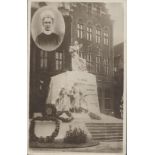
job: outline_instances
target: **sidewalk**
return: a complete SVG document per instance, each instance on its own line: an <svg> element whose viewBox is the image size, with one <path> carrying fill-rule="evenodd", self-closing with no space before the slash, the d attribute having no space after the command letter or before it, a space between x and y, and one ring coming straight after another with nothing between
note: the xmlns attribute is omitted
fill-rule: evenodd
<svg viewBox="0 0 155 155"><path fill-rule="evenodd" d="M44 149L30 148L30 155L34 153L34 154L37 153L46 153L43 155L48 154L54 152L54 153L57 152L87 152L102 153L122 153L123 151L123 142L100 142L100 144L96 146L83 148L75 148L59 149L48 148Z"/></svg>

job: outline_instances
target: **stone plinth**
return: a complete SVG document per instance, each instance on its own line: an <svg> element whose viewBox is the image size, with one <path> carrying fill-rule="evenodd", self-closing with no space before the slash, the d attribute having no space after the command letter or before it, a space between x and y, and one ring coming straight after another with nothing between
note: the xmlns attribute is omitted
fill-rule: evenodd
<svg viewBox="0 0 155 155"><path fill-rule="evenodd" d="M76 93L76 100L80 100L81 102L80 96L77 96L82 92L84 100L82 104L81 105L89 111L92 112L100 114L99 105L97 90L96 78L95 75L86 72L78 71L67 71L67 72L51 77L48 96L47 101L48 104L56 104L56 102L59 97L59 96L61 89L65 88L65 89L68 95L72 90L75 84L76 86L76 92L77 90L78 88L78 94ZM67 102L68 105L70 106L71 103Z"/></svg>

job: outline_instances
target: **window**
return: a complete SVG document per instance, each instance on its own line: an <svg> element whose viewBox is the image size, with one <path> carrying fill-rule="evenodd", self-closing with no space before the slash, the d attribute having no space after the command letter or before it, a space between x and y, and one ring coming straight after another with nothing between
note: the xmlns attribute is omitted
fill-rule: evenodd
<svg viewBox="0 0 155 155"><path fill-rule="evenodd" d="M96 29L96 43L100 43L101 41L101 30L100 29Z"/></svg>
<svg viewBox="0 0 155 155"><path fill-rule="evenodd" d="M109 43L109 33L105 31L103 34L103 39L104 45L108 45Z"/></svg>
<svg viewBox="0 0 155 155"><path fill-rule="evenodd" d="M97 15L100 15L101 10L100 7L98 7L96 8L97 12Z"/></svg>
<svg viewBox="0 0 155 155"><path fill-rule="evenodd" d="M92 4L88 4L88 14L91 15L92 13Z"/></svg>
<svg viewBox="0 0 155 155"><path fill-rule="evenodd" d="M88 53L86 58L87 62L87 67L89 72L92 72L93 70L93 66L92 57L91 53Z"/></svg>
<svg viewBox="0 0 155 155"><path fill-rule="evenodd" d="M97 73L101 72L101 58L102 57L98 56L96 58L96 71Z"/></svg>
<svg viewBox="0 0 155 155"><path fill-rule="evenodd" d="M63 57L62 59L63 55L62 52L57 52L55 53L56 65L56 70L62 70L62 61Z"/></svg>
<svg viewBox="0 0 155 155"><path fill-rule="evenodd" d="M109 73L109 63L108 59L105 59L105 72L107 76Z"/></svg>
<svg viewBox="0 0 155 155"><path fill-rule="evenodd" d="M103 61L104 71L105 75L108 75L109 73L109 63L108 59L105 58Z"/></svg>
<svg viewBox="0 0 155 155"><path fill-rule="evenodd" d="M40 67L42 70L46 70L47 68L47 61L48 63L47 58L48 58L47 55L48 55L46 51L40 51Z"/></svg>
<svg viewBox="0 0 155 155"><path fill-rule="evenodd" d="M87 27L87 40L92 41L92 28L91 27Z"/></svg>
<svg viewBox="0 0 155 155"><path fill-rule="evenodd" d="M111 109L111 93L110 88L106 88L105 91L105 109Z"/></svg>
<svg viewBox="0 0 155 155"><path fill-rule="evenodd" d="M77 37L79 38L83 38L84 36L84 28L83 24L77 24Z"/></svg>

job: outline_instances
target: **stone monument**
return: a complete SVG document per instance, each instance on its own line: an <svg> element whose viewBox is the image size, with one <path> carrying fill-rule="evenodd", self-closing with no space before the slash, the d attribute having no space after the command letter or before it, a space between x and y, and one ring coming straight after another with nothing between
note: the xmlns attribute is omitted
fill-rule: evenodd
<svg viewBox="0 0 155 155"><path fill-rule="evenodd" d="M73 46L71 46L69 51L71 55L72 61L72 71L67 71L63 73L51 77L50 81L49 90L46 102L47 106L48 105L54 106L56 108L57 114L55 114L56 120L60 119L60 126L57 120L57 123L51 121L50 118L52 115L52 110L50 115L50 109L46 111L49 117L48 117L43 120L39 120L35 121L35 130L32 125L32 135L34 138L39 137L38 139L43 141L47 141L53 138L53 136L55 140L64 140L67 132L76 130L76 132L80 131L81 133L84 132L87 136L87 141L91 142L92 136L84 123L89 122L93 119L94 115L96 120L101 118L97 115L100 115L99 103L98 99L96 79L95 75L87 72L86 60L79 56L79 52L82 46L82 45L75 41ZM52 131L51 137L49 136ZM33 136L34 132L36 136ZM47 137L43 139L42 137Z"/></svg>
<svg viewBox="0 0 155 155"><path fill-rule="evenodd" d="M51 77L50 85L47 100L47 104L52 104L56 105L57 110L61 110L65 111L70 109L72 111L78 111L78 110L90 112L100 113L99 106L97 90L96 77L92 74L87 72L86 60L80 57L79 54L82 45L75 41L73 46L70 46L70 50L69 51L71 55L72 62L71 67L72 65L72 71L68 71L58 75Z"/></svg>
<svg viewBox="0 0 155 155"><path fill-rule="evenodd" d="M74 128L82 128L87 134L89 139L90 137L91 139L91 135L85 126L85 122L92 120L88 114L90 112L97 114L98 114L100 113L99 106L96 79L95 75L91 74L87 72L86 60L80 57L79 54L82 45L75 41L73 46L70 46L70 50L69 51L71 55L72 61L71 60L72 71L67 71L65 72L52 77L50 83L49 87L49 91L46 103L49 104L55 105L57 111L63 111L63 117L68 117L66 111L70 111L72 113L73 117L73 121L69 123L62 123L59 134L56 138L56 139L60 139L64 137L66 132L69 128L70 125Z"/></svg>

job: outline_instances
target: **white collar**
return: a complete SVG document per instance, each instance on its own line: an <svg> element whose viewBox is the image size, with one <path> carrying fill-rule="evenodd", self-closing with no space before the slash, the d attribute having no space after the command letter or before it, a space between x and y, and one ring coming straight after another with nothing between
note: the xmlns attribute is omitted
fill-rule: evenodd
<svg viewBox="0 0 155 155"><path fill-rule="evenodd" d="M42 32L47 35L49 35L53 33L53 29L50 30L52 31L47 31L44 29L42 29Z"/></svg>

